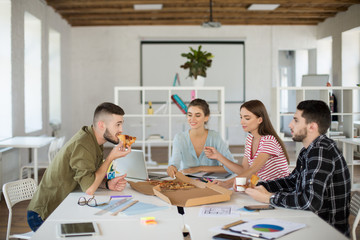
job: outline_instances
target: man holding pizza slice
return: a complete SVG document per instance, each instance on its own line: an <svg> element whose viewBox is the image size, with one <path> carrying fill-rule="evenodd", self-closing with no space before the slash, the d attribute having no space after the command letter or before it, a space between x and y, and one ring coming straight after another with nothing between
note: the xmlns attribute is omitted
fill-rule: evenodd
<svg viewBox="0 0 360 240"><path fill-rule="evenodd" d="M33 231L36 231L45 220L66 197L71 192L80 187L86 194L91 195L100 187L116 191L122 191L126 185L125 175L106 181L104 179L106 172L113 160L123 157L131 152L131 144L127 144L120 141L118 137L123 131L124 113L123 108L111 103L106 102L99 105L94 112L93 125L82 127L64 146L55 157L45 172L39 185L28 207L28 224ZM116 145L105 159L103 157L103 143L110 142Z"/></svg>

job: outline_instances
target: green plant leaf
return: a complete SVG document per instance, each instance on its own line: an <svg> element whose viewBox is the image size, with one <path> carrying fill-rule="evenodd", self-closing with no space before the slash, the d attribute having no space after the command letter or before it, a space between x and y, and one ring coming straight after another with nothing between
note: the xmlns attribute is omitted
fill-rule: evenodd
<svg viewBox="0 0 360 240"><path fill-rule="evenodd" d="M182 53L181 56L186 58L189 60L179 67L186 69L190 68L189 69L189 76L187 77L193 77L197 80L197 76L201 76L206 77L206 72L207 68L211 67L212 60L211 60L214 56L210 53L206 51L201 51L202 45L199 45L197 50L196 50L191 47L188 48L190 48L190 52L186 53Z"/></svg>

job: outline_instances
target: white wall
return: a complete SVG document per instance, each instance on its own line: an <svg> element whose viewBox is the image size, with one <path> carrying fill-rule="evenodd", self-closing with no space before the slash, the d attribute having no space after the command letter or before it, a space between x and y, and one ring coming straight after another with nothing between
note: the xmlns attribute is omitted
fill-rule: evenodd
<svg viewBox="0 0 360 240"><path fill-rule="evenodd" d="M69 69L70 31L70 27L61 17L61 16L55 13L52 8L46 6L39 1L34 1L19 0L11 2L12 6L12 72L13 96L13 135L22 135L25 133L24 128L24 47L24 13L26 11L42 21L42 38L41 36L42 45L41 52L42 50L42 85L43 103L42 110L44 130L32 134L52 134L48 126L49 121L48 120L48 32L49 26L61 33L61 43L62 69L61 76L62 74L63 85L70 81ZM67 102L65 98L64 103L70 103L70 101Z"/></svg>
<svg viewBox="0 0 360 240"><path fill-rule="evenodd" d="M42 68L41 72L42 80L42 93L43 104L42 108L43 130L31 133L31 135L51 134L51 130L49 126L48 114L48 31L49 27L56 30L61 33L61 45L62 67L61 73L63 89L71 82L70 73L70 65L69 61L70 57L70 26L51 8L45 5L41 2L37 0L27 1L29 0L19 0L15 1L11 1L12 9L11 43L12 53L12 67L13 117L13 136L21 136L25 135L24 122L24 15L25 10L42 21L42 34L41 39L42 43L41 54ZM67 95L67 91L63 91L63 108L68 108L71 104L71 95ZM63 121L65 125L69 125L68 114L63 114ZM27 151L22 151L22 159L27 159ZM42 151L40 154L45 155Z"/></svg>
<svg viewBox="0 0 360 240"><path fill-rule="evenodd" d="M350 7L347 12L339 13L334 17L328 19L318 25L317 32L317 38L320 39L331 36L333 41L332 50L333 54L332 58L333 80L333 86L342 86L342 78L341 59L342 61L341 53L341 49L342 43L341 45L342 38L341 36L342 32L355 28L360 26L360 4L357 4Z"/></svg>
<svg viewBox="0 0 360 240"><path fill-rule="evenodd" d="M67 86L65 92L72 91L72 104L73 114L70 115L72 123L62 127L69 128L73 134L83 125L91 124L93 111L98 104L104 101L114 101L113 86L140 86L140 39L195 39L226 40L230 39L245 40L245 79L246 100L258 99L264 102L271 116L275 118L275 110L270 103L274 100L271 90L276 83L277 59L278 49L308 49L316 47L316 26L225 26L215 29L203 28L199 26L135 26L131 27L72 27L71 40L71 71L72 81L71 86ZM226 109L226 125L231 126L230 133L230 144L243 144L245 135L240 127L233 127L239 124L239 110L240 104L227 104ZM133 100L120 105L132 105Z"/></svg>

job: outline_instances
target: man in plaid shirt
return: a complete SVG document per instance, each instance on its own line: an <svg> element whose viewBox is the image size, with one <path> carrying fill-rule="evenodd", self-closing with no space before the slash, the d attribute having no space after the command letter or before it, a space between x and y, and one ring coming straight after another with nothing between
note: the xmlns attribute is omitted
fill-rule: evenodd
<svg viewBox="0 0 360 240"><path fill-rule="evenodd" d="M328 138L325 134L331 123L331 117L329 108L323 101L309 100L299 103L293 119L289 125L292 135L292 139L297 142L302 142L304 147L301 150L297 160L296 167L289 176L271 181L261 182L253 189L249 188L245 191L256 200L276 206L294 209L311 210L334 227L347 236L349 236L349 227L348 222L351 188L351 183L349 171L345 160L333 140Z"/></svg>

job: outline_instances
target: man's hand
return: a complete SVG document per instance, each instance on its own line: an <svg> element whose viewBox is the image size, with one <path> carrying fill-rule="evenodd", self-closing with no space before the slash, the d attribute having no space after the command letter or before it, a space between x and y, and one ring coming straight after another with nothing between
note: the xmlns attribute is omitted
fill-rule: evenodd
<svg viewBox="0 0 360 240"><path fill-rule="evenodd" d="M120 143L113 148L109 154L112 160L123 157L127 155L131 152L131 147L129 146L128 145L127 150L123 145L121 141L120 142Z"/></svg>
<svg viewBox="0 0 360 240"><path fill-rule="evenodd" d="M213 147L209 147L207 145L204 149L204 152L207 158L217 160L219 159L219 152Z"/></svg>
<svg viewBox="0 0 360 240"><path fill-rule="evenodd" d="M176 173L178 172L178 169L174 166L172 165L167 168L167 173L170 177L174 178Z"/></svg>
<svg viewBox="0 0 360 240"><path fill-rule="evenodd" d="M123 175L118 177L116 177L108 181L108 186L110 190L117 191L121 191L125 189L127 181L126 182L125 177L128 175L126 174Z"/></svg>
<svg viewBox="0 0 360 240"><path fill-rule="evenodd" d="M265 203L269 203L270 198L272 195L273 194L269 192L261 185L254 188L247 188L244 192L251 196L254 200Z"/></svg>

